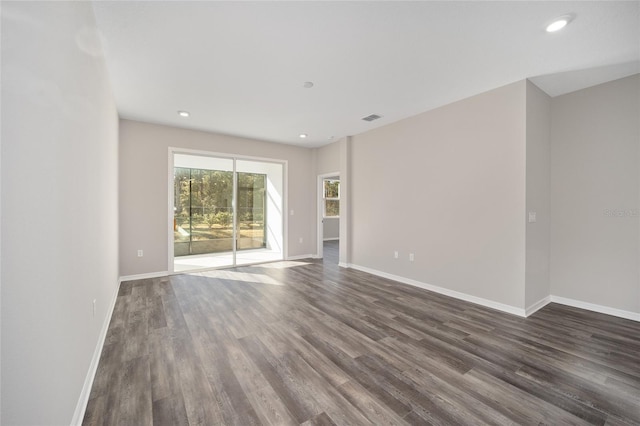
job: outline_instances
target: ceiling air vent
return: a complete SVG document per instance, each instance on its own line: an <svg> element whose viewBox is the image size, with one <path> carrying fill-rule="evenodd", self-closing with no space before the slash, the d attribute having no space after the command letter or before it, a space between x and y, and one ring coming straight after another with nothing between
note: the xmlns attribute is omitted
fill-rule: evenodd
<svg viewBox="0 0 640 426"><path fill-rule="evenodd" d="M362 119L362 120L370 122L380 118L382 117L376 114L372 114L363 118Z"/></svg>

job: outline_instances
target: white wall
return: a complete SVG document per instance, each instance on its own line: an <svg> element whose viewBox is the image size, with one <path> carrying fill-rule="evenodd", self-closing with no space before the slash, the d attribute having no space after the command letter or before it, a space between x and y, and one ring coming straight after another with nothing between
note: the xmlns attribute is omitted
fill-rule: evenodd
<svg viewBox="0 0 640 426"><path fill-rule="evenodd" d="M547 300L550 293L549 268L550 244L550 208L549 204L550 190L550 150L551 98L532 83L527 80L526 91L526 212L535 212L535 222L528 222L528 215L522 219L526 227L526 250L525 307L530 307L543 300Z"/></svg>
<svg viewBox="0 0 640 426"><path fill-rule="evenodd" d="M525 248L525 105L526 83L521 81L353 137L349 155L350 230L351 246L349 252L352 264L429 284L520 309L524 308ZM400 259L393 259L394 250L400 251ZM415 262L409 262L409 253L415 253Z"/></svg>
<svg viewBox="0 0 640 426"><path fill-rule="evenodd" d="M640 225L639 204L640 184L639 180L640 108L640 74L554 98L552 102L551 151L551 289L553 295L630 312L640 313L639 240Z"/></svg>
<svg viewBox="0 0 640 426"><path fill-rule="evenodd" d="M288 160L288 256L309 255L315 253L315 193L312 189L315 185L313 157L311 149L159 125L126 120L120 121L120 275L124 276L168 272L168 159L168 148L172 147L283 160ZM144 257L137 257L137 249L144 250Z"/></svg>
<svg viewBox="0 0 640 426"><path fill-rule="evenodd" d="M35 424L59 425L71 423L102 330L117 288L118 275L117 116L98 39L95 35L92 5L88 2L2 2L2 236L2 321L2 404L1 423L6 425ZM92 302L96 298L96 315L92 314Z"/></svg>

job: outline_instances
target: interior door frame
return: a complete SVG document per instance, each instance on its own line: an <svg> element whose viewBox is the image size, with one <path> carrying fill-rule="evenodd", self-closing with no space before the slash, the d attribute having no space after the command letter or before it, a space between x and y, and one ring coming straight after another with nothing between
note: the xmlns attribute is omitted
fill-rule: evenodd
<svg viewBox="0 0 640 426"><path fill-rule="evenodd" d="M333 177L338 177L340 180L340 172L334 172L330 173L325 173L317 175L317 238L316 236L317 244L317 249L316 258L323 258L324 228L323 224L324 218L324 180ZM342 209L339 218L339 227L343 226L341 217L342 215ZM340 201L342 205L342 200L340 200Z"/></svg>
<svg viewBox="0 0 640 426"><path fill-rule="evenodd" d="M236 162L239 160L273 163L282 165L283 194L282 207L283 212L288 212L288 160L223 153L175 147L169 146L168 151L167 184L168 188L167 219L167 237L168 249L167 270L169 275L173 275L179 273L174 270L174 237L173 233L174 209L174 154L180 154L207 157L213 157L233 160L234 183L236 178ZM283 260L288 258L288 215L282 214L283 244ZM234 267L236 262L235 257L236 248L235 244L235 213L234 214L233 238L234 252ZM236 205L235 183L234 190L233 208L235 212ZM217 268L205 268L192 271L194 272L208 270Z"/></svg>

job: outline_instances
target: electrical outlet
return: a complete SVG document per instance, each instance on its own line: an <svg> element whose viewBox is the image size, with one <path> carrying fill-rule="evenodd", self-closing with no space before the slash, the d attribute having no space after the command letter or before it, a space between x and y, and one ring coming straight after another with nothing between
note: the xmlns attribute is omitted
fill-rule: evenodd
<svg viewBox="0 0 640 426"><path fill-rule="evenodd" d="M138 250L137 251L137 256L139 257L143 257L143 251L144 250L140 249Z"/></svg>
<svg viewBox="0 0 640 426"><path fill-rule="evenodd" d="M399 258L399 253L398 251L394 251L394 258L397 259Z"/></svg>
<svg viewBox="0 0 640 426"><path fill-rule="evenodd" d="M410 253L409 256L409 260L413 262L414 260L414 253Z"/></svg>
<svg viewBox="0 0 640 426"><path fill-rule="evenodd" d="M299 243L302 244L303 243L303 239L301 236L299 239Z"/></svg>

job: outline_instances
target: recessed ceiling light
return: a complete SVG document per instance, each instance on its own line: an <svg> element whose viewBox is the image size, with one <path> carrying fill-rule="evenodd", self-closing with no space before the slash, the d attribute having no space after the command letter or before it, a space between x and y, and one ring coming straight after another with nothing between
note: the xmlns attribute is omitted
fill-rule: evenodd
<svg viewBox="0 0 640 426"><path fill-rule="evenodd" d="M314 83L310 81L308 81L303 83L303 87L308 89L313 87L314 85Z"/></svg>
<svg viewBox="0 0 640 426"><path fill-rule="evenodd" d="M547 25L546 30L548 32L556 32L562 29L563 28L571 21L572 17L571 15L565 15L555 19L550 23Z"/></svg>
<svg viewBox="0 0 640 426"><path fill-rule="evenodd" d="M190 113L186 111L178 111L178 115L182 117L186 117L185 118L190 116Z"/></svg>
<svg viewBox="0 0 640 426"><path fill-rule="evenodd" d="M305 139L303 138L307 138L308 135L303 133L304 134L300 134L299 137Z"/></svg>

